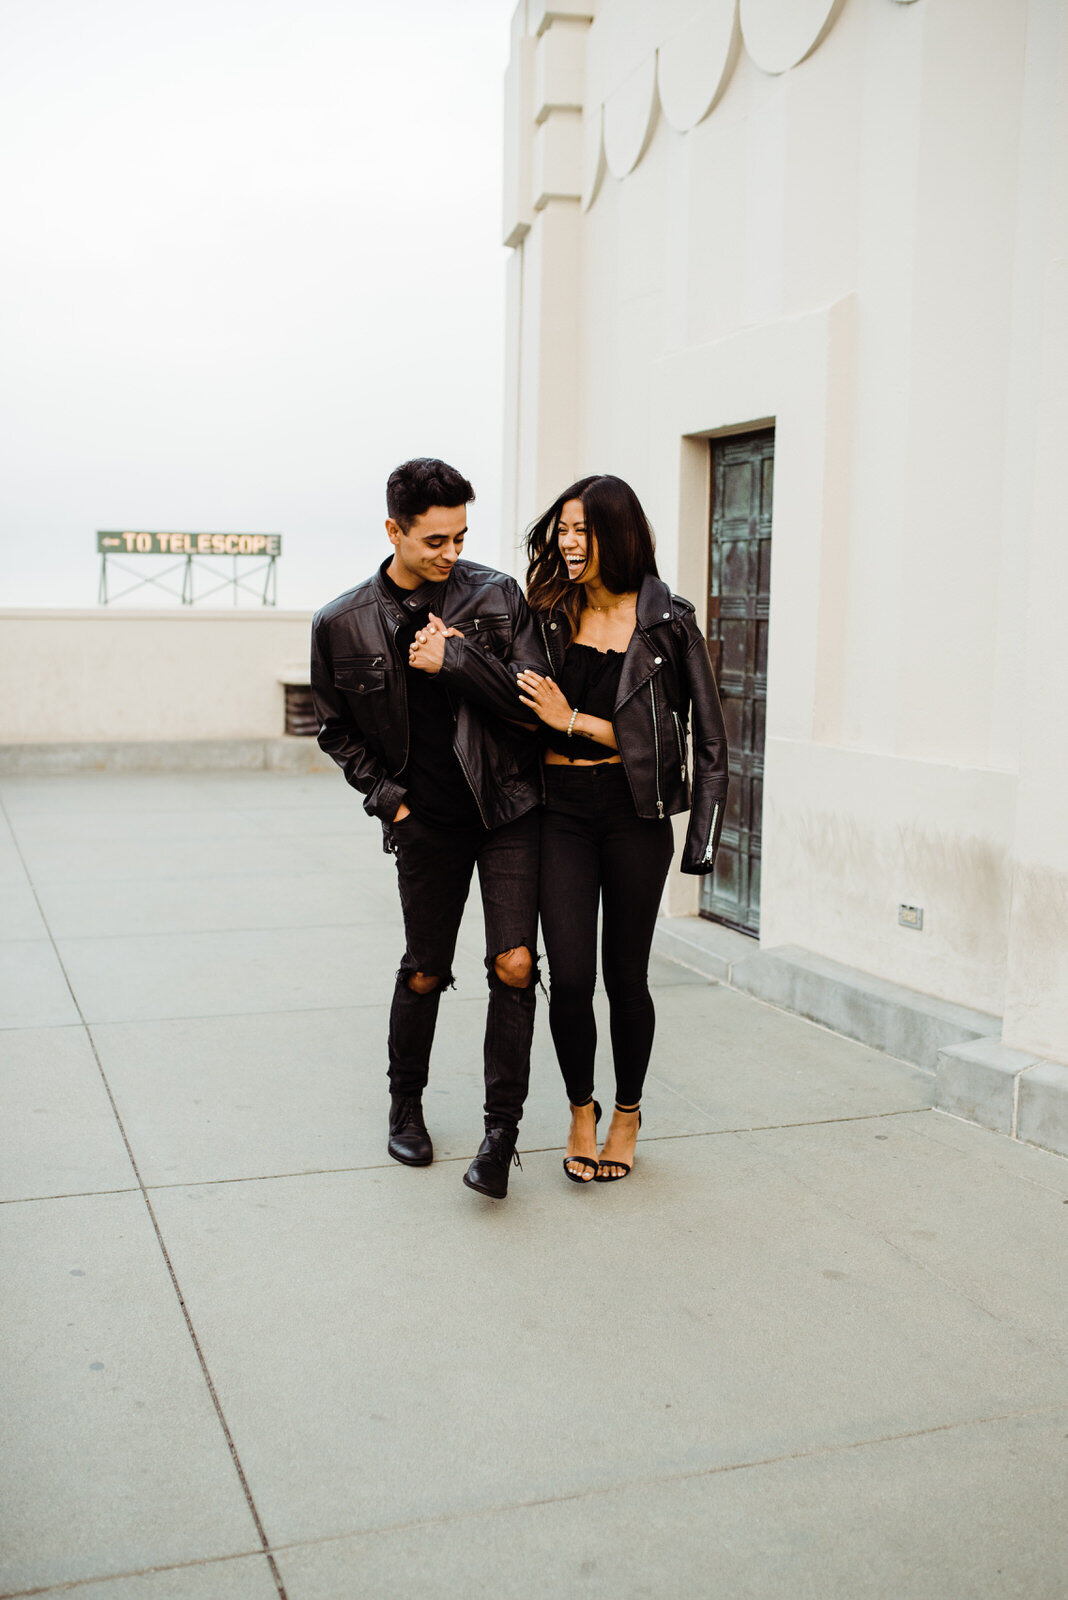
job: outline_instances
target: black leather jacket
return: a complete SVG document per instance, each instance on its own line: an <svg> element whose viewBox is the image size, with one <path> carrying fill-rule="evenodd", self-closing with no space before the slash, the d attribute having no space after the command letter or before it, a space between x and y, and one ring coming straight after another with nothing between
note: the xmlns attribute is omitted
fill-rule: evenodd
<svg viewBox="0 0 1068 1600"><path fill-rule="evenodd" d="M636 811L642 818L657 818L692 809L680 869L687 874L712 872L723 822L728 782L727 744L720 702L704 637L697 624L693 604L672 594L660 579L647 574L638 593L636 627L626 652L612 722ZM570 624L559 609L538 619L554 676L560 675ZM693 767L692 796L688 772L688 738L692 717Z"/></svg>
<svg viewBox="0 0 1068 1600"><path fill-rule="evenodd" d="M540 803L542 794L536 738L519 724L525 712L518 699L516 675L527 667L544 674L546 667L538 633L518 584L510 577L461 558L443 584L425 584L404 601L415 611L429 602L437 615L464 636L448 638L438 680L444 684L457 721L453 746L487 827L508 823ZM365 811L383 821L389 846L392 820L407 794L398 778L408 759L409 727L404 667L394 642L405 613L377 573L320 609L312 624L311 688L320 723L319 744L340 766L348 782L363 793Z"/></svg>

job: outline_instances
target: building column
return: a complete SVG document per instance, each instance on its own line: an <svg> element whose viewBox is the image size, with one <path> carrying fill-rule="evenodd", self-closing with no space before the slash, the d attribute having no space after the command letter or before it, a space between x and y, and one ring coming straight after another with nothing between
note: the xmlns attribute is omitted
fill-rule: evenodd
<svg viewBox="0 0 1068 1600"><path fill-rule="evenodd" d="M508 270L501 561L504 569L518 573L524 565L521 546L526 526L577 475L580 424L579 395L580 332L578 318L583 138L582 126L586 37L593 15L588 0L549 5L545 0L521 0L513 17L511 58L505 81L505 157L503 239L514 251Z"/></svg>

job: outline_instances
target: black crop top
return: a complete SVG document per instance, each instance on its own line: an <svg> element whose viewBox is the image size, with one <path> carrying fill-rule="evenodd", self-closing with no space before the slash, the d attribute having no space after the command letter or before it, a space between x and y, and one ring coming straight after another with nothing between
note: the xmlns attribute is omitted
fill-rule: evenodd
<svg viewBox="0 0 1068 1600"><path fill-rule="evenodd" d="M558 686L571 707L582 713L608 721L612 720L624 658L624 652L603 651L578 643L573 643L567 648ZM545 741L550 749L573 760L578 759L597 761L610 760L618 754L614 749L578 734L567 737L566 731L546 728Z"/></svg>

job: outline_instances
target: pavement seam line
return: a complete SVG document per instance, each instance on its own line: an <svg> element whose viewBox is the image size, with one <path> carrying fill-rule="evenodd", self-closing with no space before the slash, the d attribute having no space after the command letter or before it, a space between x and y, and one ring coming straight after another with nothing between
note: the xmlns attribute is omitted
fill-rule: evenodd
<svg viewBox="0 0 1068 1600"><path fill-rule="evenodd" d="M391 1160L348 1166L240 1175L142 1184L145 1191L153 1192L244 1183L270 1182L324 1176L348 1175L380 1171L394 1172L398 1164ZM649 1135L645 1143L662 1143L772 1131L785 1131L899 1117L928 1115L928 1108L906 1108L896 1111L866 1113L848 1118L819 1119L815 1121L733 1128L697 1130L674 1134ZM101 1195L141 1192L137 1186L119 1189L82 1191L49 1195L15 1196L0 1200L0 1206L60 1201L70 1198L94 1198ZM567 1147L561 1146L519 1147L521 1154L557 1155ZM470 1156L464 1155L435 1155L434 1166L469 1162Z"/></svg>
<svg viewBox="0 0 1068 1600"><path fill-rule="evenodd" d="M389 1000L356 1000L350 1005L308 1005L278 1006L272 1011L197 1011L190 1013L180 1011L172 1016L99 1016L93 1024L97 1027L149 1027L162 1022L223 1022L244 1016L309 1016L327 1011L348 1011L389 1010ZM486 1005L484 994L452 994L451 1005ZM48 939L11 939L11 944L49 944L60 954L52 933L48 929ZM64 939L67 945L80 941L89 943L96 941L96 934L82 933L71 939ZM18 1026L0 1030L9 1034L29 1033L29 1027L43 1025L22 1023ZM77 1022L47 1022L46 1027L78 1027ZM679 984L654 984L654 990L679 989ZM189 934L158 934L158 938L190 938ZM286 933L286 928L267 928L264 933ZM210 933L233 933L229 928L214 928ZM122 934L122 939L140 939L142 934ZM794 1016L790 1011L785 1011L782 1016ZM860 1042L851 1037L851 1046ZM835 1034L835 1038L845 1038L845 1034ZM911 1062L905 1061L901 1066L911 1066ZM101 934L101 938L109 938L109 934ZM930 1106L924 1106L923 1110L931 1110ZM916 1073L923 1069L916 1067ZM808 1018L800 1018L805 1023Z"/></svg>
<svg viewBox="0 0 1068 1600"><path fill-rule="evenodd" d="M544 1496L399 1522L307 1539L276 1543L266 1554L313 1549L319 1546L369 1538L415 1529L561 1504L664 1484L676 1484L789 1463L831 1457L855 1450L877 1447L1016 1419L1058 1414L1065 1409L1063 1403L1056 1403L954 1421L900 1432L745 1461L732 1462L693 1471L627 1479L620 1482L554 1496ZM153 1573L186 1570L259 1555L259 1550L197 1561L112 1574L28 1590L10 1591L0 1596L0 1600L30 1600L34 1597L67 1592L91 1583L116 1580Z"/></svg>
<svg viewBox="0 0 1068 1600"><path fill-rule="evenodd" d="M199 1022L211 1022L261 1016L300 1016L341 1011L357 1011L372 1009L388 1010L388 1002L378 1001L359 1002L346 1006L307 1006L279 1007L269 1012L246 1010L235 1012L211 1012L191 1014L180 1014L158 1017L145 1016L133 1017L103 1017L95 1019L94 1027L128 1027L166 1025ZM485 999L474 995L454 997L453 1004L485 1004ZM30 1031L35 1026L22 1024L15 1028L4 1029L0 1031ZM54 1026L77 1026L80 1024L57 1024ZM58 957L58 950L53 939L52 946ZM81 1026L89 1026L83 1021Z"/></svg>
<svg viewBox="0 0 1068 1600"><path fill-rule="evenodd" d="M549 1495L471 1509L327 1535L319 1539L301 1540L276 1544L273 1549L279 1553L356 1539L364 1539L416 1529L568 1503L630 1490L677 1484L796 1462L836 1456L855 1450L878 1447L989 1424L1062 1413L1065 1409L1063 1402L931 1425L927 1427L745 1461L732 1462L691 1471L625 1479L617 1483L582 1489L559 1495Z"/></svg>
<svg viewBox="0 0 1068 1600"><path fill-rule="evenodd" d="M333 930L359 930L367 927L378 928L379 920L369 920L365 922L334 922L263 924L250 928L229 925L205 929L178 927L155 932L134 928L116 933L93 932L60 935L67 944L81 941L104 942L108 941L191 938L207 935L214 936L305 932L310 928ZM46 942L38 936L23 937L0 937L0 945L37 942Z"/></svg>
<svg viewBox="0 0 1068 1600"><path fill-rule="evenodd" d="M1 796L0 811L11 832L15 847L33 893L56 959L88 1040L91 1051L151 1223L210 1397L274 1582L280 1600L287 1600L284 1584L270 1550L269 1542L218 1394L197 1335L157 1218L102 1063L93 1033L85 1017L30 873L18 839Z"/></svg>
<svg viewBox="0 0 1068 1600"><path fill-rule="evenodd" d="M0 1199L0 1206L46 1202L53 1202L76 1198L92 1198L112 1196L120 1194L138 1194L141 1189L135 1184L129 1186L98 1190L66 1192L47 1195L14 1196ZM0 1600L4 1600L4 1596L0 1595Z"/></svg>
<svg viewBox="0 0 1068 1600"><path fill-rule="evenodd" d="M239 1560L259 1560L270 1555L259 1548L186 1561L107 1573L87 1578L63 1580L56 1584L0 1593L0 1600L31 1600L35 1597L67 1594L94 1584L124 1581L136 1577L202 1569Z"/></svg>

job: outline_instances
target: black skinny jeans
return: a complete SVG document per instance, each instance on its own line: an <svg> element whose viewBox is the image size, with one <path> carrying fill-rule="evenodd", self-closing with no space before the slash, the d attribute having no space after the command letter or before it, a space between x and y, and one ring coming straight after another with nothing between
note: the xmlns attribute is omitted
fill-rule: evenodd
<svg viewBox="0 0 1068 1600"><path fill-rule="evenodd" d="M593 1000L596 977L598 906L602 909L602 954L604 985L610 1002L610 1024L618 1104L632 1106L640 1102L654 1035L655 1012L648 986L648 964L655 922L674 847L671 820L647 820L637 817L622 764L610 763L587 767L545 766L547 802L542 821L540 911L550 975L550 1027L569 1099L574 1104L585 1104L593 1094L596 1035Z"/></svg>
<svg viewBox="0 0 1068 1600"><path fill-rule="evenodd" d="M479 828L434 829L412 814L393 826L406 947L396 981L389 1025L389 1079L392 1093L420 1097L428 1081L430 1056L442 990L453 985L452 964L459 927L473 874L477 865L484 913L489 1000L484 1047L486 1125L518 1126L527 1092L537 977L536 946L539 818L533 810L513 822L487 832ZM529 950L534 969L527 987L511 987L498 976L493 963L499 954L522 946ZM418 971L441 980L428 994L409 989L407 979Z"/></svg>

